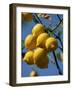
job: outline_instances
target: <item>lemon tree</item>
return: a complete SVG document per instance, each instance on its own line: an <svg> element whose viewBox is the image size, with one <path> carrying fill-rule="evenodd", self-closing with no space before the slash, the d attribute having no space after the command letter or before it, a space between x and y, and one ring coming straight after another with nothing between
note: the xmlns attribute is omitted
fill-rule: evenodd
<svg viewBox="0 0 72 90"><path fill-rule="evenodd" d="M60 37L56 35L56 32L55 34L57 27L58 29L58 26L54 28L54 32L51 28L46 27L41 21L39 17L36 15L37 16L36 18L34 17L33 19L36 19L33 21L37 21L35 22L36 24L31 28L31 32L29 35L28 33L24 40L24 45L27 50L28 50L25 54L23 60L24 61L29 65L35 65L40 69L44 69L48 68L48 63L49 65L50 60L48 56L48 53L50 56L50 53L54 53L53 54L55 61L56 66L59 72L59 74L63 74L62 73L57 61L56 53L55 50L56 52L58 48L60 49L62 48L58 46L58 42L59 40L62 46L62 43ZM23 15L22 13L23 17L26 21L30 21L32 20L33 15L30 13L23 13ZM39 76L36 71L32 71L29 76ZM48 19L48 15L42 14L40 15L42 19L43 16L43 18ZM47 18L46 17L47 15Z"/></svg>

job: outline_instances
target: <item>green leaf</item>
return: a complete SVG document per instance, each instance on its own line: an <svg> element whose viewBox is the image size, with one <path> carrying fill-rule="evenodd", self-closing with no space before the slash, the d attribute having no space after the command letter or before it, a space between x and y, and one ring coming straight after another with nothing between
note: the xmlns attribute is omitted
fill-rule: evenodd
<svg viewBox="0 0 72 90"><path fill-rule="evenodd" d="M59 61L60 57L60 53L57 53L56 55Z"/></svg>
<svg viewBox="0 0 72 90"><path fill-rule="evenodd" d="M56 59L62 61L62 54L61 53L57 53L56 55L58 59Z"/></svg>
<svg viewBox="0 0 72 90"><path fill-rule="evenodd" d="M22 51L25 47L25 43L24 45L25 40L22 40L21 45L22 43L21 47L22 45Z"/></svg>
<svg viewBox="0 0 72 90"><path fill-rule="evenodd" d="M61 32L58 32L58 36L60 36L60 38L63 33L63 31L59 31Z"/></svg>

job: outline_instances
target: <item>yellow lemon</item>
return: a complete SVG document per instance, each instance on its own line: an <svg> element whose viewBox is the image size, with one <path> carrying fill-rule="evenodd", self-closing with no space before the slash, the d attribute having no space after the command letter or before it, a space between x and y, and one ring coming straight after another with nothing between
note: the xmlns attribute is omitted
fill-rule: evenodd
<svg viewBox="0 0 72 90"><path fill-rule="evenodd" d="M47 38L49 38L49 34L47 33L43 33L38 36L36 46L43 47L45 47L45 43Z"/></svg>
<svg viewBox="0 0 72 90"><path fill-rule="evenodd" d="M23 59L26 63L31 65L34 64L33 53L34 55L33 51L28 51L25 55Z"/></svg>
<svg viewBox="0 0 72 90"><path fill-rule="evenodd" d="M24 45L25 43L25 48L27 48L29 50L34 50L32 49L36 48L36 38L31 34L30 34L26 37L25 41Z"/></svg>
<svg viewBox="0 0 72 90"><path fill-rule="evenodd" d="M34 65L35 63L38 67L43 69L44 68L48 68L48 61L47 52L42 48L36 48L36 50L34 52L34 57L33 55L34 59Z"/></svg>
<svg viewBox="0 0 72 90"><path fill-rule="evenodd" d="M31 21L32 19L32 13L22 13L22 20L25 21Z"/></svg>
<svg viewBox="0 0 72 90"><path fill-rule="evenodd" d="M33 70L30 74L29 76L32 77L38 76L37 72Z"/></svg>
<svg viewBox="0 0 72 90"><path fill-rule="evenodd" d="M37 24L33 27L32 32L33 36L37 37L39 34L40 36L40 34L45 32L44 29L45 29L44 25L43 25L39 23Z"/></svg>
<svg viewBox="0 0 72 90"><path fill-rule="evenodd" d="M47 39L45 45L45 46L48 52L49 51L55 51L53 50L57 49L58 45L57 40L55 38L51 37Z"/></svg>

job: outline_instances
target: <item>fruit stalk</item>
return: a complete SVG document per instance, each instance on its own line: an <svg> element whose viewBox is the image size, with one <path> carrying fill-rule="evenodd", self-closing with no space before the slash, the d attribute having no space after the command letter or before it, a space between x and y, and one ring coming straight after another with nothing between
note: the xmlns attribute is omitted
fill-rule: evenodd
<svg viewBox="0 0 72 90"><path fill-rule="evenodd" d="M58 64L56 56L54 50L53 52L53 56L54 54L55 61L59 74L62 75L62 72Z"/></svg>

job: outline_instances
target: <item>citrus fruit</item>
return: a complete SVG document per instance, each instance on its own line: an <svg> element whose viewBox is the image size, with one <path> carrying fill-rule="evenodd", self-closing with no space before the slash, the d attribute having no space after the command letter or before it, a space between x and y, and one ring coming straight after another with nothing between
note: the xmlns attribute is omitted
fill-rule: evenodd
<svg viewBox="0 0 72 90"><path fill-rule="evenodd" d="M34 50L32 49L36 48L36 38L31 34L30 34L26 37L25 41L24 45L25 43L25 48L27 48L29 50Z"/></svg>
<svg viewBox="0 0 72 90"><path fill-rule="evenodd" d="M22 13L22 20L25 21L31 21L32 19L32 13Z"/></svg>
<svg viewBox="0 0 72 90"><path fill-rule="evenodd" d="M55 51L53 50L57 49L58 44L56 39L52 37L49 37L46 41L45 46L48 52L49 51Z"/></svg>
<svg viewBox="0 0 72 90"><path fill-rule="evenodd" d="M30 74L29 76L31 77L38 76L37 72L33 70Z"/></svg>
<svg viewBox="0 0 72 90"><path fill-rule="evenodd" d="M34 55L33 51L30 51L26 52L26 53L23 59L26 63L31 65L34 64L33 53Z"/></svg>
<svg viewBox="0 0 72 90"><path fill-rule="evenodd" d="M43 25L39 23L37 24L33 27L32 32L33 36L37 37L39 34L40 36L40 34L45 32L44 29L45 29L44 25Z"/></svg>
<svg viewBox="0 0 72 90"><path fill-rule="evenodd" d="M49 38L49 34L47 33L43 33L38 36L36 46L43 47L45 47L45 43L47 38Z"/></svg>
<svg viewBox="0 0 72 90"><path fill-rule="evenodd" d="M34 52L34 57L33 55L34 59L34 65L35 63L38 67L43 69L44 68L48 68L48 61L47 52L42 48L36 48L36 50Z"/></svg>

